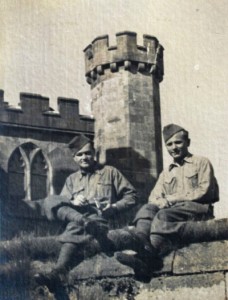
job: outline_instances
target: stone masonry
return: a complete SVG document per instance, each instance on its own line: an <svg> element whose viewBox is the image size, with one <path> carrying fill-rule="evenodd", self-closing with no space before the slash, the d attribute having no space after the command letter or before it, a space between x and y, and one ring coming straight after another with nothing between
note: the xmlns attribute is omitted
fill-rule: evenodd
<svg viewBox="0 0 228 300"><path fill-rule="evenodd" d="M12 287L16 285L17 289L0 289L0 298L5 300L4 295L11 295L10 299L60 299L59 295L64 299L77 299L84 300L101 299L106 300L110 299L161 300L167 299L180 300L184 299L189 300L193 299L222 300L227 300L228 268L228 241L226 240L198 243L194 243L175 250L165 257L163 261L163 266L153 274L152 278L146 283L138 281L134 278L134 272L131 268L120 264L114 257L99 253L89 259L84 260L81 264L72 269L69 275L69 279L71 283L71 288L65 290L65 293L52 295L48 294L47 290L40 287L28 286L25 285L18 289L18 279L15 275L11 280ZM18 254L18 259L23 262L24 257L31 247L34 249L33 244L37 245L37 251L41 250L45 242L49 255L53 256L59 246L54 238L40 238L24 241L19 241L15 240L6 242L0 242L0 247L2 258L6 260L6 267L0 265L0 277L2 278L4 273L7 273L7 268L13 268L14 261L10 260L8 255L13 248ZM46 268L50 268L54 264L41 259L32 260L30 267L30 275ZM25 292L30 295L26 298L22 296ZM19 251L22 247L23 251Z"/></svg>
<svg viewBox="0 0 228 300"><path fill-rule="evenodd" d="M84 50L85 56L86 80L91 85L92 105L92 112L96 120L95 127L95 143L99 153L99 160L115 166L120 169L139 190L144 199L146 199L153 186L158 175L162 169L161 126L159 84L162 80L163 76L163 48L155 37L147 35L143 36L143 46L137 46L136 32L121 32L116 34L116 46L109 46L109 40L107 35L98 37Z"/></svg>
<svg viewBox="0 0 228 300"><path fill-rule="evenodd" d="M164 265L159 271L155 272L149 283L145 284L141 283L135 284L135 295L131 299L140 300L162 300L167 299L180 300L184 299L189 300L193 299L222 300L227 300L227 278L228 262L226 256L228 253L228 243L226 239L222 241L216 241L208 243L192 244L177 250L171 253L164 258ZM114 287L110 294L105 293L99 286L99 280L90 288L96 296L93 298L88 297L89 292L89 287L83 288L85 286L84 282L90 278L108 278L110 275L108 267L104 267L109 264L105 261L101 261L100 257L94 257L90 263L91 267L85 268L86 262L76 268L72 274L77 278L78 288L80 296L78 299L117 299L128 299L126 295L118 293L118 288ZM132 275L132 270L128 268L123 271L121 275L127 277Z"/></svg>

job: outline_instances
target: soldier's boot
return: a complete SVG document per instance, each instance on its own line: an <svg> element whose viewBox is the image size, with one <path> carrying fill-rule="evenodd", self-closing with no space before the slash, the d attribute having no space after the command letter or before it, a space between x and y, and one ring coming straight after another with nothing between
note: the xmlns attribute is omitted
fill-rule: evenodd
<svg viewBox="0 0 228 300"><path fill-rule="evenodd" d="M130 229L126 228L124 229L113 230L108 233L109 238L113 244L113 248L117 251L115 254L116 259L121 263L130 267L134 270L136 277L137 278L144 281L150 279L153 272L161 268L163 264L161 260L158 256L156 249L151 245L149 240L147 236L142 233L137 231L135 227ZM132 250L137 253L133 255L120 252L124 250Z"/></svg>
<svg viewBox="0 0 228 300"><path fill-rule="evenodd" d="M151 278L152 272L150 265L142 260L141 258L137 257L137 255L128 254L123 252L116 252L115 255L115 257L120 263L125 265L133 269L137 280L144 281L148 282Z"/></svg>
<svg viewBox="0 0 228 300"><path fill-rule="evenodd" d="M149 239L150 234L151 224L152 221L149 219L140 219L136 222L135 229L138 233L141 233Z"/></svg>
<svg viewBox="0 0 228 300"><path fill-rule="evenodd" d="M128 254L124 252L116 252L115 255L116 258L120 263L130 267L134 270L136 277L139 279L145 280L146 279L150 279L153 273L154 272L162 268L163 266L163 262L161 258L155 253L146 253L146 255L141 253L132 254Z"/></svg>
<svg viewBox="0 0 228 300"><path fill-rule="evenodd" d="M110 230L107 235L107 236L109 240L112 245L112 248L114 252L128 249L132 249L134 247L135 241L134 237L132 235L129 231L128 228L124 228L122 229L118 229Z"/></svg>
<svg viewBox="0 0 228 300"><path fill-rule="evenodd" d="M158 234L153 234L153 232L150 236L150 240L151 244L154 248L158 254L159 257L163 257L165 256L175 249L175 246L169 238L163 236Z"/></svg>
<svg viewBox="0 0 228 300"><path fill-rule="evenodd" d="M69 270L72 265L75 265L80 263L83 259L82 255L79 254L81 253L77 253L78 247L76 244L70 243L64 243L60 251L60 253L57 262L55 266L50 272L44 273L35 273L34 277L36 281L39 285L43 285L47 286L50 292L55 292L57 288L63 284L66 280L66 277Z"/></svg>
<svg viewBox="0 0 228 300"><path fill-rule="evenodd" d="M137 235L137 232L136 235L137 239L135 239L135 245L131 248L137 253L135 254L129 254L122 252L116 252L115 255L116 258L120 263L130 267L133 269L136 277L139 280L147 281L150 280L153 273L154 272L162 268L163 264L163 262L157 251L148 241L145 237Z"/></svg>
<svg viewBox="0 0 228 300"><path fill-rule="evenodd" d="M88 216L90 217L84 218L84 227L87 233L92 235L93 236L98 239L102 239L106 237L109 229L107 220L106 220L101 217L97 216L91 217L93 216Z"/></svg>
<svg viewBox="0 0 228 300"><path fill-rule="evenodd" d="M156 257L156 252L154 248L152 247L149 239L147 236L140 232L138 232L136 228L124 228L122 229L110 230L108 233L108 238L112 243L114 251L132 250L136 252L142 257L147 257L151 258L152 257Z"/></svg>

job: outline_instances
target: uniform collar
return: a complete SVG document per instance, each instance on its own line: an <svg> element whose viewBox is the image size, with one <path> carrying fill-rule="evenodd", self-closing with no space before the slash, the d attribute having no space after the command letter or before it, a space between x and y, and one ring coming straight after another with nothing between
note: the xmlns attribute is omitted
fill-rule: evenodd
<svg viewBox="0 0 228 300"><path fill-rule="evenodd" d="M169 169L170 172L174 167L179 167L185 164L186 163L191 163L189 164L193 163L192 155L193 156L191 153L188 153L187 155L183 160L181 165L178 164L174 162L170 164L168 169Z"/></svg>
<svg viewBox="0 0 228 300"><path fill-rule="evenodd" d="M99 164L95 161L93 168L90 169L92 170L86 171L85 171L81 169L79 171L80 175L79 179L80 177L80 181L84 176L89 175L90 177L90 175L95 173L96 174L101 174L101 169Z"/></svg>

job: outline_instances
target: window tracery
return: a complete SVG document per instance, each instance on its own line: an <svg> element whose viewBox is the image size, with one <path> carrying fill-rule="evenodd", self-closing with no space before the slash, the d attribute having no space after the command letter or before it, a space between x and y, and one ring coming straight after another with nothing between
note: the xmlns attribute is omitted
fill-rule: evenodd
<svg viewBox="0 0 228 300"><path fill-rule="evenodd" d="M25 143L16 148L13 152L9 160L8 166L9 180L9 195L11 200L22 200L20 199L35 200L44 198L50 193L51 185L51 174L50 167L48 161L43 152L38 146L32 143Z"/></svg>

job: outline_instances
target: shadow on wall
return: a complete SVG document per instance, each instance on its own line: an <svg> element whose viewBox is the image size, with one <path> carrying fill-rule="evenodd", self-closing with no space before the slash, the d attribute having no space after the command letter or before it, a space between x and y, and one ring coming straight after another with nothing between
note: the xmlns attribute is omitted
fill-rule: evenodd
<svg viewBox="0 0 228 300"><path fill-rule="evenodd" d="M154 167L150 165L152 163L140 154L130 147L124 148L118 148L110 149L106 150L106 163L115 167L120 170L133 185L137 190L140 196L140 202L147 202L150 193L155 184L157 179L151 175L151 171Z"/></svg>
<svg viewBox="0 0 228 300"><path fill-rule="evenodd" d="M71 154L69 149L67 148L56 148L48 154L48 157L53 169L52 179L52 183L54 191L54 194L59 195L61 192L66 180L69 175L78 170L78 166L77 165L73 159L72 154Z"/></svg>
<svg viewBox="0 0 228 300"><path fill-rule="evenodd" d="M117 168L132 184L136 189L138 193L139 203L134 209L128 212L122 217L123 219L120 225L118 226L125 225L127 220L128 225L133 219L136 212L144 203L147 203L149 195L155 184L157 179L150 174L152 168L151 163L136 151L130 147L124 148L118 148L110 149L106 150L106 163ZM99 152L98 154L98 162L99 160Z"/></svg>

